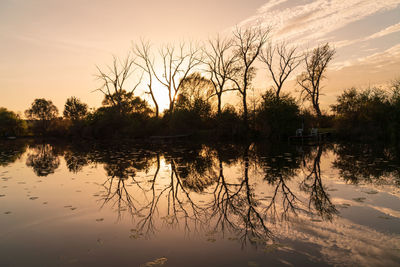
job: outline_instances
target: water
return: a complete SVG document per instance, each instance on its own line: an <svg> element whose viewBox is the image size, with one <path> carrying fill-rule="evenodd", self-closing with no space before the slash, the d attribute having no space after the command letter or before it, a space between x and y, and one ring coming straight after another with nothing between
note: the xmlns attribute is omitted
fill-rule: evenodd
<svg viewBox="0 0 400 267"><path fill-rule="evenodd" d="M400 167L398 150L377 145L332 144L320 146L300 146L281 144L220 145L176 144L143 146L126 144L83 144L75 145L16 140L0 143L0 266L270 266L400 266Z"/></svg>

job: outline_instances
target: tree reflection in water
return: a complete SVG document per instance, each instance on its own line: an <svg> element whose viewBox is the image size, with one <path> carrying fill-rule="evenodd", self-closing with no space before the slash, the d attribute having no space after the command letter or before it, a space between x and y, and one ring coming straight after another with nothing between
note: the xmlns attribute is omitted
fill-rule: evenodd
<svg viewBox="0 0 400 267"><path fill-rule="evenodd" d="M305 163L303 169L306 175L305 179L303 181L300 185L300 188L304 191L310 193L308 207L311 211L311 205L313 205L314 209L319 215L322 218L326 220L332 220L333 216L338 213L338 212L335 206L331 201L328 194L325 189L322 182L321 174L321 170L320 166L321 156L323 152L323 147L321 144L317 149L316 153L313 160L308 163L310 164Z"/></svg>
<svg viewBox="0 0 400 267"><path fill-rule="evenodd" d="M93 164L103 164L108 178L102 185L104 189L100 196L101 206L110 205L115 208L120 220L124 212L128 212L132 217L135 227L132 234L133 238L150 237L158 232L162 228L179 228L189 235L205 233L211 242L218 235L240 241L243 247L249 244L253 246L265 245L267 241L275 238L271 227L279 221L288 221L292 216L305 215L311 220L317 217L324 220L332 220L337 211L323 185L321 174L320 162L324 147L291 149L289 153L282 153L282 149L276 150L255 145L237 146L231 145L210 147L202 145L189 147L171 146L161 146L154 150L147 150L139 148L121 148L116 152L112 149L99 149L78 155L82 164L70 164L74 166L81 166L89 162ZM77 158L72 150L65 153L67 162L71 162L70 154ZM232 177L232 170L240 171L240 177ZM78 171L80 167L72 167L71 172ZM225 169L229 169L229 177L225 176ZM299 175L302 171L304 178ZM267 191L270 195L264 195Z"/></svg>
<svg viewBox="0 0 400 267"><path fill-rule="evenodd" d="M27 146L27 144L18 140L14 141L4 141L0 142L0 166L4 167L14 162L19 159L26 150Z"/></svg>
<svg viewBox="0 0 400 267"><path fill-rule="evenodd" d="M333 167L339 169L340 176L347 182L355 184L364 182L373 183L384 183L385 178L391 177L388 182L392 184L393 180L398 187L400 184L400 169L398 165L399 163L399 151L391 147L386 147L381 144L353 144L347 143L345 144L335 144L334 149L335 153L337 156L333 163Z"/></svg>
<svg viewBox="0 0 400 267"><path fill-rule="evenodd" d="M48 144L39 144L31 147L26 160L26 165L32 168L37 176L46 176L53 173L58 168L60 164L60 160L55 149L52 145Z"/></svg>

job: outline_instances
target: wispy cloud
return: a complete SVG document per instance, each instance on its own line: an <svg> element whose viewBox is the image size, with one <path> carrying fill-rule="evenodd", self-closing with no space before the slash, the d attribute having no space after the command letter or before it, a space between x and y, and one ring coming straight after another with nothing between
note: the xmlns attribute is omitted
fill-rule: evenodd
<svg viewBox="0 0 400 267"><path fill-rule="evenodd" d="M393 46L386 50L382 51L366 56L357 58L353 60L348 60L340 62L333 63L332 69L336 70L340 70L346 67L356 65L360 65L369 66L376 69L386 65L393 65L400 62L400 44L398 44Z"/></svg>
<svg viewBox="0 0 400 267"><path fill-rule="evenodd" d="M297 5L291 1L291 6L284 8L274 8L278 5L282 5L288 1L280 0L271 1L259 8L257 14L243 21L240 25L249 25L260 24L272 26L276 38L294 41L300 44L307 44L312 41L318 41L334 31L344 27L354 22L376 13L391 10L400 6L399 0L387 0L383 1L369 0L334 0L330 1L326 0L318 0L305 3L301 0ZM388 34L389 31L396 31L396 27L390 28L380 34Z"/></svg>
<svg viewBox="0 0 400 267"><path fill-rule="evenodd" d="M385 28L380 31L373 34L369 36L362 38L355 39L351 40L344 40L336 42L335 41L335 45L338 49L339 48L351 45L356 43L368 41L386 36L400 31L400 23L398 23L393 25L392 25Z"/></svg>

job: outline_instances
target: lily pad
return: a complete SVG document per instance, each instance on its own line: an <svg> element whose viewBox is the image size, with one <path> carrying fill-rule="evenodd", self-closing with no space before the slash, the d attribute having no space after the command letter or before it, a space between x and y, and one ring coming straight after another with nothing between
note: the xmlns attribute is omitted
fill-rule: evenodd
<svg viewBox="0 0 400 267"><path fill-rule="evenodd" d="M162 257L160 258L159 258L153 261L148 262L139 266L143 267L146 267L161 266L165 264L166 263L168 259L166 257Z"/></svg>
<svg viewBox="0 0 400 267"><path fill-rule="evenodd" d="M363 191L363 193L370 194L377 194L378 192L379 191L371 190L369 191Z"/></svg>
<svg viewBox="0 0 400 267"><path fill-rule="evenodd" d="M267 253L276 251L277 250L280 248L286 247L285 246L285 245L277 243L273 243L273 244L266 245L264 249L264 252L268 252Z"/></svg>
<svg viewBox="0 0 400 267"><path fill-rule="evenodd" d="M353 198L353 200L360 203L364 202L366 198L364 197L359 197L357 198Z"/></svg>
<svg viewBox="0 0 400 267"><path fill-rule="evenodd" d="M138 232L134 232L136 233L132 233L129 237L131 239L135 240L141 238L143 234L142 234Z"/></svg>

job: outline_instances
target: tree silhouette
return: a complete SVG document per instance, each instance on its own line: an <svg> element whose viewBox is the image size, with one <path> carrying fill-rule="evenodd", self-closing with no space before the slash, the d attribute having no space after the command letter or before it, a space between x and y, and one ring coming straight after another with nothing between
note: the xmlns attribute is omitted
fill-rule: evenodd
<svg viewBox="0 0 400 267"><path fill-rule="evenodd" d="M233 33L235 42L234 47L234 51L235 55L238 59L237 64L238 71L235 72L235 76L229 78L235 85L242 98L243 112L243 119L246 129L248 128L248 116L247 97L248 91L251 87L251 82L255 76L256 70L254 66L255 61L259 56L264 46L268 39L270 30L269 28L263 29L259 26L257 27L241 28L237 27Z"/></svg>
<svg viewBox="0 0 400 267"><path fill-rule="evenodd" d="M25 115L27 118L32 120L36 120L36 124L37 128L40 134L45 134L48 130L51 124L52 120L56 119L58 115L58 110L56 106L52 103L52 101L44 99L35 99L31 106L32 107L25 111Z"/></svg>
<svg viewBox="0 0 400 267"><path fill-rule="evenodd" d="M320 96L321 82L325 77L325 73L329 62L332 60L335 53L335 49L330 47L330 46L327 42L325 45L321 45L311 51L305 53L304 59L306 70L301 74L297 77L297 81L301 88L303 99L311 101L311 102L314 109L319 119L321 116L320 104L319 100Z"/></svg>
<svg viewBox="0 0 400 267"><path fill-rule="evenodd" d="M106 72L97 67L99 73L96 75L97 79L101 81L102 85L96 90L102 92L111 105L112 106L117 108L120 113L124 113L124 102L126 94L133 94L133 93L141 82L141 79L128 90L126 83L135 70L133 69L134 61L131 55L129 53L123 61L114 56L112 66L108 66Z"/></svg>
<svg viewBox="0 0 400 267"><path fill-rule="evenodd" d="M64 106L64 110L63 114L65 118L68 118L74 120L72 121L76 121L83 118L87 113L88 108L87 104L83 103L78 98L71 96L73 97L68 98Z"/></svg>
<svg viewBox="0 0 400 267"><path fill-rule="evenodd" d="M300 57L296 52L296 47L289 47L287 43L283 42L275 45L269 44L260 54L260 60L267 65L269 73L275 85L273 88L276 94L276 97L279 99L282 88L284 83L292 72L299 66L301 62Z"/></svg>
<svg viewBox="0 0 400 267"><path fill-rule="evenodd" d="M204 52L206 56L205 59L205 63L207 67L207 71L210 76L210 80L212 83L214 90L214 94L210 96L217 96L217 114L221 116L222 108L222 96L224 92L235 90L232 88L228 88L230 80L229 77L234 77L237 70L236 63L238 59L234 54L232 50L234 44L233 39L223 39L218 35L213 39L209 39L208 44L210 49L205 49Z"/></svg>

